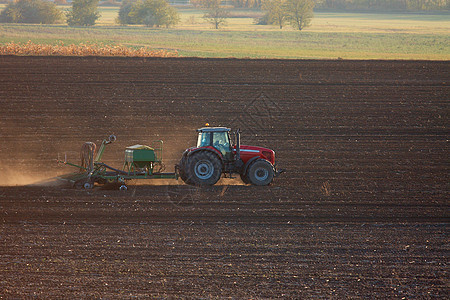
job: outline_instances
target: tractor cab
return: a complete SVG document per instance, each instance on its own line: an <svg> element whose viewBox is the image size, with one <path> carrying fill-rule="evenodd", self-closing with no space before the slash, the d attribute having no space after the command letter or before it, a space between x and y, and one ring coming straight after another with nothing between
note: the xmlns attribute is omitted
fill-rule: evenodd
<svg viewBox="0 0 450 300"><path fill-rule="evenodd" d="M198 134L197 144L197 148L206 147L212 147L218 150L223 156L226 161L231 160L233 156L232 147L230 136L230 128L222 127L204 127L206 128L201 128L197 130Z"/></svg>

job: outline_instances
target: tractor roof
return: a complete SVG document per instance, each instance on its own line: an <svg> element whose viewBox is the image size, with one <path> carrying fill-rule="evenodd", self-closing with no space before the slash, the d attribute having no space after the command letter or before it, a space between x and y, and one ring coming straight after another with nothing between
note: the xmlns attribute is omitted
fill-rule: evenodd
<svg viewBox="0 0 450 300"><path fill-rule="evenodd" d="M230 128L222 127L204 127L196 130L199 132L229 132L231 130Z"/></svg>

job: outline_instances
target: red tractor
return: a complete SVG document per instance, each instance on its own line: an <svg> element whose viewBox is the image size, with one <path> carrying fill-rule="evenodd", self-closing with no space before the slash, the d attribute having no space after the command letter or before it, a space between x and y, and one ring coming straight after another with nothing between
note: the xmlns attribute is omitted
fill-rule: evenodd
<svg viewBox="0 0 450 300"><path fill-rule="evenodd" d="M225 177L229 176L231 178L234 173L238 173L244 183L249 183L262 186L270 184L275 176L283 172L283 170L276 170L275 165L275 153L272 149L254 146L240 145L240 133L239 129L232 133L235 141L234 145L230 134L232 129L224 127L205 127L197 130L198 134L197 146L185 150L179 163L176 167L179 175L185 183L193 185L214 185L221 177L223 172Z"/></svg>

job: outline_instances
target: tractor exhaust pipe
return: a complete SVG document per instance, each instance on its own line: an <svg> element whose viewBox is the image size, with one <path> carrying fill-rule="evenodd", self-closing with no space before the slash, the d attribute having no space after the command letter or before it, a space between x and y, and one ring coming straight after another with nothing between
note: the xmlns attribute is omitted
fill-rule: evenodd
<svg viewBox="0 0 450 300"><path fill-rule="evenodd" d="M240 131L239 127L236 131L236 160L239 161L240 159Z"/></svg>

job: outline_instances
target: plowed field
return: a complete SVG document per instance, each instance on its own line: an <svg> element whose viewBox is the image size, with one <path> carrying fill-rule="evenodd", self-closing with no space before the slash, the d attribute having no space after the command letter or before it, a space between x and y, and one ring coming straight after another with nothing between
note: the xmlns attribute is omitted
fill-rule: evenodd
<svg viewBox="0 0 450 300"><path fill-rule="evenodd" d="M256 60L178 58L164 59L30 57L2 56L0 60L0 232L0 298L145 298L150 297L231 298L448 298L449 225L449 95L450 63L417 61L338 61ZM172 171L183 150L196 142L195 130L206 123L242 128L242 143L266 146L275 150L278 166L288 170L267 187L244 186L238 179L221 180L218 185L206 188L191 187L176 181L131 183L128 191L95 189L87 191L52 185L53 181L28 184L71 171L69 167L56 165L57 156L78 163L81 144L87 140L98 144L112 132L119 138L105 150L105 162L116 167L122 167L124 147L164 139L164 159L168 171Z"/></svg>

